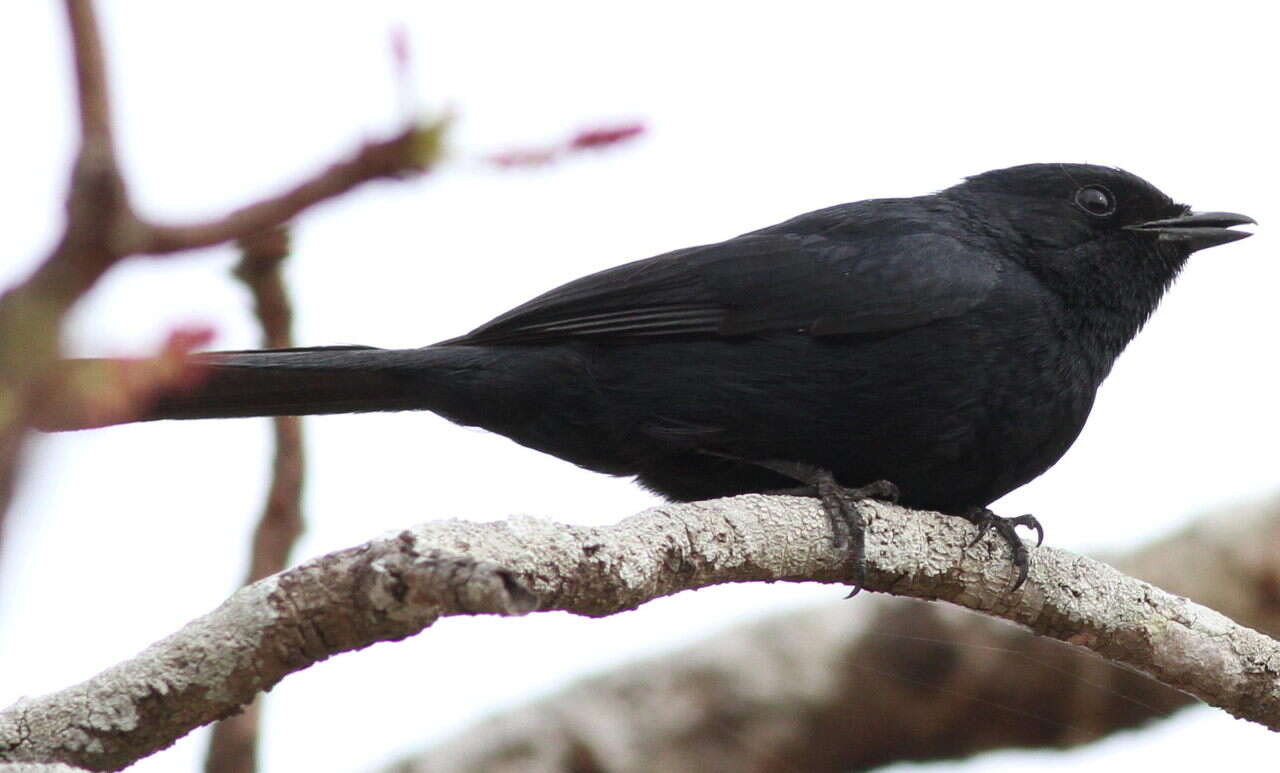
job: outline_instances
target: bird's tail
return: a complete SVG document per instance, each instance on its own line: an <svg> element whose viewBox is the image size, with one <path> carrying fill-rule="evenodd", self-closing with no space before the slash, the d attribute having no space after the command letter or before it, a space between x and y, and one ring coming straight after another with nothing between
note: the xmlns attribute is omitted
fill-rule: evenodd
<svg viewBox="0 0 1280 773"><path fill-rule="evenodd" d="M296 415L424 409L447 410L458 400L453 382L469 387L474 380L456 377L474 358L462 347L428 347L423 349L389 350L357 346L322 347L201 353L190 357L180 377L164 385L138 387L128 375L128 360L63 360L53 388L36 400L32 419L34 426L47 431L72 430L138 421Z"/></svg>
<svg viewBox="0 0 1280 773"><path fill-rule="evenodd" d="M378 411L429 410L453 422L497 432L525 445L590 467L604 409L598 389L588 386L588 368L571 347L549 352L541 347L438 345L416 349L393 350L351 346L217 352L193 355L198 367L193 384L175 386L141 401L123 414L118 409L90 417L63 415L75 410L51 410L47 417L37 417L36 427L52 431L78 429L138 421L346 413ZM73 368L80 364L80 375L110 372L84 360L64 363ZM564 432L565 425L576 428L575 432ZM48 401L57 403L57 395L49 395Z"/></svg>
<svg viewBox="0 0 1280 773"><path fill-rule="evenodd" d="M54 389L40 401L51 406L46 414L38 409L34 425L48 431L70 430L141 421L347 413L381 411L427 410L459 425L479 427L505 436L518 443L591 469L612 474L633 474L633 464L600 453L601 443L617 432L606 390L601 388L592 372L591 361L576 347L440 344L421 348L394 350L352 346L216 352L193 355L193 382L164 388L160 394L129 394L128 379L119 378L119 361L67 360L68 380L104 393L125 392L125 398L104 407L83 406L70 396L62 400Z"/></svg>
<svg viewBox="0 0 1280 773"><path fill-rule="evenodd" d="M194 359L200 369L194 386L159 395L136 420L221 418L409 410L427 408L421 382L424 349L392 350L355 346L336 346L269 350L218 352L197 355Z"/></svg>

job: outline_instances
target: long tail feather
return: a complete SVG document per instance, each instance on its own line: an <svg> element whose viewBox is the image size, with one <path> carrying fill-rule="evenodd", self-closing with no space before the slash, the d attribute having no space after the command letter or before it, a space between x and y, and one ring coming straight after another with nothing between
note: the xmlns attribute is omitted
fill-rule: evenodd
<svg viewBox="0 0 1280 773"><path fill-rule="evenodd" d="M389 350L353 346L208 353L197 358L208 369L200 383L188 391L163 395L139 420L217 418L408 410L426 407L420 379L423 350Z"/></svg>

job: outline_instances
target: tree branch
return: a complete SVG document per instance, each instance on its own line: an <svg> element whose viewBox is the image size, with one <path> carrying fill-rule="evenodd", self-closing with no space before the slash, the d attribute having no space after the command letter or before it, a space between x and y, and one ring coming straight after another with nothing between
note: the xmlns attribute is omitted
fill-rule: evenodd
<svg viewBox="0 0 1280 773"><path fill-rule="evenodd" d="M83 144L96 146L109 155L113 154L109 95L107 86L105 60L95 13L90 0L66 0L65 5L74 51L74 59L82 140Z"/></svg>
<svg viewBox="0 0 1280 773"><path fill-rule="evenodd" d="M70 29L76 76L81 137L67 200L68 223L56 250L23 286L0 295L0 530L9 506L28 430L32 384L57 356L60 321L73 300L115 259L110 252L114 226L128 210L124 186L118 172L114 155L104 57L93 8L89 0L65 0L65 8Z"/></svg>
<svg viewBox="0 0 1280 773"><path fill-rule="evenodd" d="M586 678L550 696L499 713L426 750L385 768L388 773L474 773L499 769L551 771L607 770L804 771L832 773L872 769L892 762L958 759L994 749L1077 747L1170 715L1197 702L1193 697L1086 651L964 609L903 598L871 597L853 604L837 602L749 622L677 651ZM1280 605L1276 604L1280 563L1280 496L1265 502L1227 508L1197 520L1191 527L1115 559L1116 567L1187 596L1272 636L1280 634Z"/></svg>
<svg viewBox="0 0 1280 773"><path fill-rule="evenodd" d="M28 430L38 418L33 405L55 382L62 324L67 311L110 269L126 257L141 254L163 254L216 245L280 226L312 206L342 194L367 181L424 171L440 158L447 119L411 125L389 140L366 143L349 157L335 163L283 193L252 203L208 222L183 225L148 223L130 205L126 183L118 168L112 136L109 93L102 42L91 0L65 0L75 66L81 136L66 203L67 223L57 246L25 281L0 296L0 528L7 510ZM143 395L155 392L144 384L133 383L134 393Z"/></svg>
<svg viewBox="0 0 1280 773"><path fill-rule="evenodd" d="M250 566L245 583L257 582L286 568L295 542L301 535L304 527L301 511L301 500L305 462L301 418L297 416L279 416L272 419L275 444L272 479L262 514L253 538ZM253 294L256 314L262 329L262 345L267 348L287 348L295 345L291 328L293 312L280 266L289 253L288 234L282 228L241 239L242 258L234 272Z"/></svg>
<svg viewBox="0 0 1280 773"><path fill-rule="evenodd" d="M832 550L826 519L811 499L751 496L655 508L605 528L583 528L522 517L487 525L456 521L435 522L316 559L240 590L219 608L134 658L66 691L20 702L0 715L0 760L65 762L95 769L116 769L157 750L199 725L231 713L288 674L338 653L413 635L447 614L517 614L559 609L591 617L611 614L675 592L724 582L793 580L848 581L848 557ZM959 519L867 502L867 590L948 601L1022 624L1035 632L1089 648L1252 721L1280 729L1280 690L1276 677L1280 644L1209 610L1091 560L1049 548L1034 550L1030 578L1020 592L1008 594L1011 572L1006 547L989 536L969 550L972 528Z"/></svg>
<svg viewBox="0 0 1280 773"><path fill-rule="evenodd" d="M381 178L393 178L424 170L439 158L441 138L448 122L439 122L410 126L390 139L366 143L350 156L333 164L285 192L238 209L212 221L182 225L151 225L134 246L136 253L164 254L216 245L283 225L310 207L343 194L360 184Z"/></svg>

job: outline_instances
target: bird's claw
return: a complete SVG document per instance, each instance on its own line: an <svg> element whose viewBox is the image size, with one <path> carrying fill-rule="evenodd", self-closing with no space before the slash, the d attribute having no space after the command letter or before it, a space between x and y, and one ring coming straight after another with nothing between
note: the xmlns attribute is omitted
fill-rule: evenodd
<svg viewBox="0 0 1280 773"><path fill-rule="evenodd" d="M758 464L802 483L802 487L777 492L818 497L832 527L834 547L839 551L849 551L853 564L853 578L851 590L845 598L851 598L861 590L866 580L865 533L865 519L858 506L858 500L875 499L896 503L900 495L898 487L887 480L878 480L860 487L844 487L837 482L829 471L802 463L764 462Z"/></svg>
<svg viewBox="0 0 1280 773"><path fill-rule="evenodd" d="M970 549L979 543L989 530L993 530L1008 544L1012 552L1012 562L1017 573L1010 592L1017 591L1026 580L1029 570L1029 553L1025 545L1016 532L1016 527L1022 526L1033 529L1037 534L1037 548L1043 543L1044 535L1043 527L1033 515L1027 514L1011 518L1000 517L985 507L975 507L965 512L963 516L978 527L978 533L969 545Z"/></svg>
<svg viewBox="0 0 1280 773"><path fill-rule="evenodd" d="M856 501L862 498L857 490L845 488L839 485L830 474L823 471L811 483L832 526L833 543L837 551L848 551L853 562L853 577L852 586L846 598L851 598L859 592L866 581L865 536L865 519Z"/></svg>

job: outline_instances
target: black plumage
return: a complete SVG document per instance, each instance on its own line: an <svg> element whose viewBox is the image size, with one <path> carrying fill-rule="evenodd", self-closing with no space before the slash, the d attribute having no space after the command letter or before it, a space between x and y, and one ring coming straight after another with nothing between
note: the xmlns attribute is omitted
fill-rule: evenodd
<svg viewBox="0 0 1280 773"><path fill-rule="evenodd" d="M147 419L426 409L603 473L632 476L671 500L686 500L785 488L795 483L756 462L798 462L829 472L846 487L883 479L898 484L903 504L957 514L979 508L1042 473L1061 457L1082 429L1100 384L1194 250L1248 236L1229 227L1253 221L1230 213L1195 214L1138 177L1116 169L1080 164L1035 164L988 172L933 195L841 204L715 244L684 249L599 272L545 293L460 337L411 351L345 347L209 354L210 377L201 388L160 399Z"/></svg>

